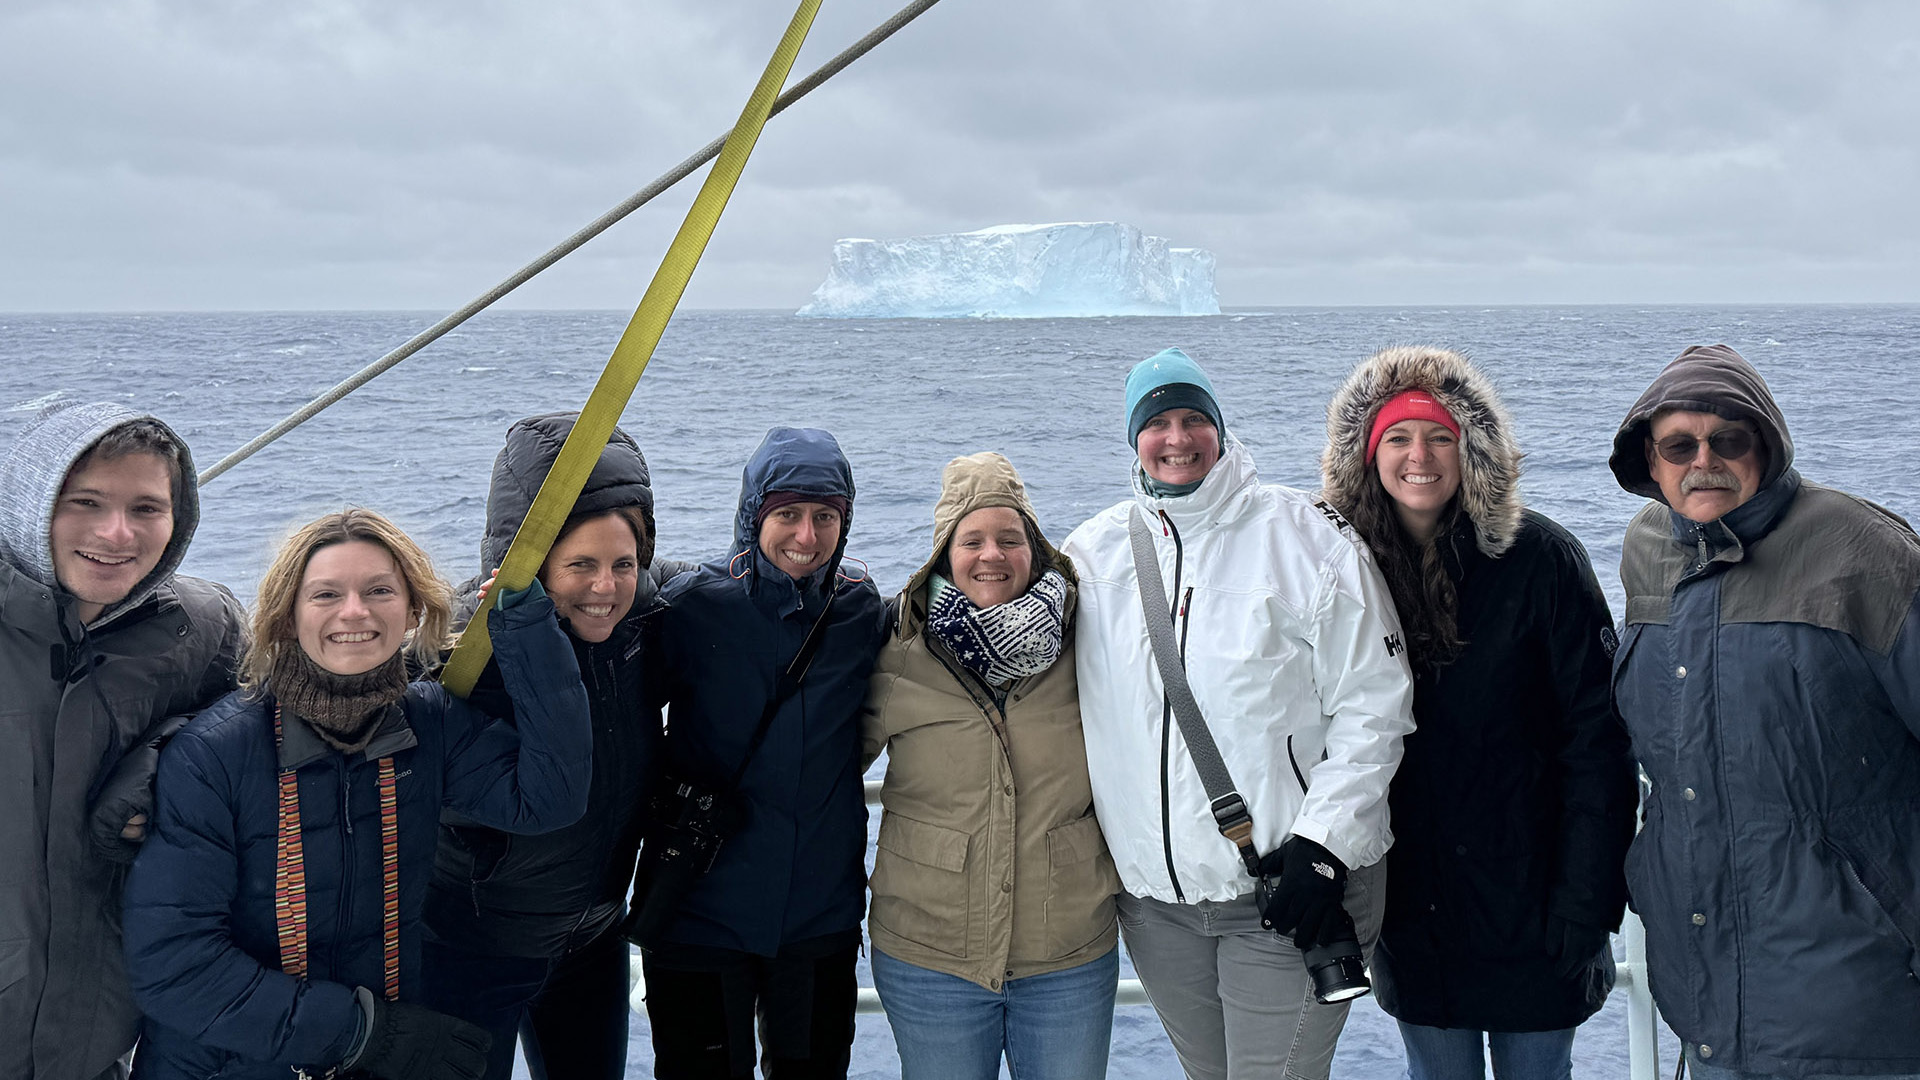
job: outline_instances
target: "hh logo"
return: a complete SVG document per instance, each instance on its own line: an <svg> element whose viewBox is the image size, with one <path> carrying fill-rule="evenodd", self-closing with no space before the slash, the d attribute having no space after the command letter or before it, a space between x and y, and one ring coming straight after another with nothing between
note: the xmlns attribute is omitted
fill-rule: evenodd
<svg viewBox="0 0 1920 1080"><path fill-rule="evenodd" d="M1385 644L1390 657L1396 656L1404 650L1404 646L1398 634L1388 634L1384 639Z"/></svg>
<svg viewBox="0 0 1920 1080"><path fill-rule="evenodd" d="M1315 500L1314 505L1335 527L1345 532L1352 533L1352 527L1340 513L1324 500Z"/></svg>

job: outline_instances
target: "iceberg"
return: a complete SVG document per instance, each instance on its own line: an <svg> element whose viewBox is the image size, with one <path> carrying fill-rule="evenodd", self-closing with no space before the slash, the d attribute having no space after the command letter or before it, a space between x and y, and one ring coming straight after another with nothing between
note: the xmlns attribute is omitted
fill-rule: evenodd
<svg viewBox="0 0 1920 1080"><path fill-rule="evenodd" d="M1130 225L1110 222L1076 222L1030 225L1000 225L971 232L885 240L848 238L836 241L828 274L798 315L843 318L1070 317L1129 315L1166 316L1220 314L1211 251L1173 246L1164 238L1147 235Z"/></svg>

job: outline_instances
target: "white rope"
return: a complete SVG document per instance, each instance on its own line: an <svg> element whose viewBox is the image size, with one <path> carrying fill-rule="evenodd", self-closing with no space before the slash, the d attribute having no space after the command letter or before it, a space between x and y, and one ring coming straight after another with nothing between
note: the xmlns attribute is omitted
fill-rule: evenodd
<svg viewBox="0 0 1920 1080"><path fill-rule="evenodd" d="M695 171L718 154L726 139L725 132L691 156L489 290L335 386L200 473L197 482L204 485L476 315ZM769 115L776 116L936 4L939 0L915 0L879 26L784 92L773 106Z"/></svg>

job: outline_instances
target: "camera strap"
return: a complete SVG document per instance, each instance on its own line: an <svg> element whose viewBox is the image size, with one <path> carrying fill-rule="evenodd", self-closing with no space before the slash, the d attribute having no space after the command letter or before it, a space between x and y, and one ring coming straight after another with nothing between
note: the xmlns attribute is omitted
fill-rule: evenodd
<svg viewBox="0 0 1920 1080"><path fill-rule="evenodd" d="M825 633L837 590L835 577L829 576L827 601L791 662L778 678L773 693L769 698L741 761L723 794L730 797L738 790L751 763L765 739L780 707L799 690Z"/></svg>
<svg viewBox="0 0 1920 1080"><path fill-rule="evenodd" d="M1259 878L1260 855L1252 842L1253 824L1243 796L1239 793L1193 695L1176 640L1170 607L1149 526L1137 504L1129 514L1129 533L1140 598L1148 634L1165 695L1209 800L1209 806L1219 832L1235 845L1249 873Z"/></svg>

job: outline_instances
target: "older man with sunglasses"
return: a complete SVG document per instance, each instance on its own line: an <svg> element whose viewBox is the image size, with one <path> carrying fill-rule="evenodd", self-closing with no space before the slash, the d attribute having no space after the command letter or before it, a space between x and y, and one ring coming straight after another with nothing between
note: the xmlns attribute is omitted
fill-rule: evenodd
<svg viewBox="0 0 1920 1080"><path fill-rule="evenodd" d="M1647 925L1652 990L1699 1080L1920 1076L1920 604L1920 541L1905 520L1870 502L1801 479L1783 416L1761 376L1731 348L1691 347L1654 379L1616 434L1610 465L1624 489L1654 499L1629 525L1620 568L1627 595L1626 629L1614 661L1614 690L1650 788L1627 866L1633 906Z"/></svg>

